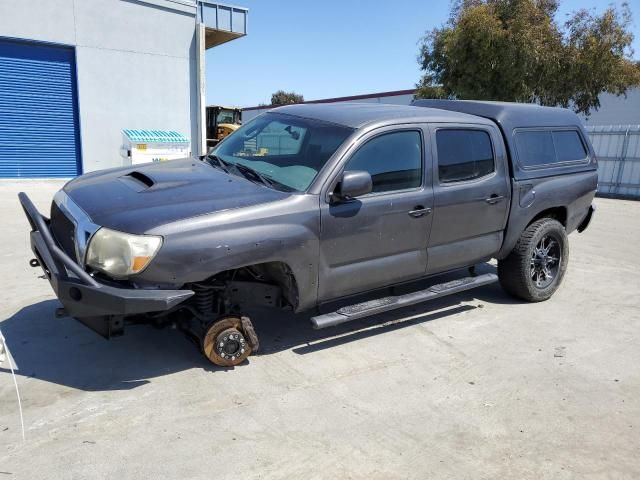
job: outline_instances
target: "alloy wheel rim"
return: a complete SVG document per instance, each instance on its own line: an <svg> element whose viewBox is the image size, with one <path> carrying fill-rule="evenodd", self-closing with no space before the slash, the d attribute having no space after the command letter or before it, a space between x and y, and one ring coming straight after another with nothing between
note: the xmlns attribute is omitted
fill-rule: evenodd
<svg viewBox="0 0 640 480"><path fill-rule="evenodd" d="M536 246L533 250L530 263L530 276L536 287L540 289L546 288L553 283L557 277L561 264L562 256L559 239L552 235L548 234L543 236Z"/></svg>

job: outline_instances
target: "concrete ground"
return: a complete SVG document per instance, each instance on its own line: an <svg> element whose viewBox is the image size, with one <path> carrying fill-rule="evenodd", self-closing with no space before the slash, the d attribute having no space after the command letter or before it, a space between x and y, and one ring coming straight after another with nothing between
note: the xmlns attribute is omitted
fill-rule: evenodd
<svg viewBox="0 0 640 480"><path fill-rule="evenodd" d="M28 228L15 196L20 189L29 192L44 213L60 181L0 183L1 279L0 325L15 361L24 414L26 441L22 442L15 392L7 361L0 365L0 477L75 479L93 478L296 479L427 479L640 479L640 202L596 199L597 215L586 234L572 234L570 265L563 286L549 302L525 305L506 296L497 284L446 299L328 331L313 331L306 316L281 315L255 321L265 351L244 366L226 370L213 368L179 332L142 326L130 328L124 337L107 342L73 320L53 317L57 302L39 269L29 268Z"/></svg>

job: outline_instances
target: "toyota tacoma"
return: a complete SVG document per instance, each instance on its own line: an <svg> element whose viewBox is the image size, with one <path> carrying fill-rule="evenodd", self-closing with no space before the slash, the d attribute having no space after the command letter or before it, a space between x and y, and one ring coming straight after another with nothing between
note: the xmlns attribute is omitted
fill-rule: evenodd
<svg viewBox="0 0 640 480"><path fill-rule="evenodd" d="M31 226L32 266L42 268L64 308L59 312L73 317L107 338L123 333L128 322L175 325L197 338L206 357L216 365L233 366L244 362L260 343L246 311L254 305L305 311L340 300L348 305L327 313L310 315L314 328L323 328L499 281L506 292L524 301L537 302L550 298L562 282L569 260L568 233L586 230L594 210L592 203L597 187L597 165L593 149L578 117L567 109L495 102L418 100L411 106L359 104L304 104L275 108L240 127L205 156L87 173L68 182L54 197L49 217L42 216L23 192L18 195ZM401 295L384 294L385 288L468 267L468 276ZM476 275L472 266L496 258L498 272ZM349 298L368 292L375 299L349 303Z"/></svg>

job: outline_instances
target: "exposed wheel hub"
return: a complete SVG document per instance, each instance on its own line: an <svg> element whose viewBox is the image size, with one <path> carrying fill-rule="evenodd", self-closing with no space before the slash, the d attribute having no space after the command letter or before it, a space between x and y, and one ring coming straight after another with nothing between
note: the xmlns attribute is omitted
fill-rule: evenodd
<svg viewBox="0 0 640 480"><path fill-rule="evenodd" d="M221 358L232 361L243 354L244 354L247 347L247 343L241 332L234 328L230 328L222 332L216 339L216 349Z"/></svg>
<svg viewBox="0 0 640 480"><path fill-rule="evenodd" d="M552 283L557 275L561 262L561 255L560 242L551 235L545 235L537 244L532 253L530 265L530 275L537 288L546 288Z"/></svg>
<svg viewBox="0 0 640 480"><path fill-rule="evenodd" d="M230 316L221 318L209 324L202 339L202 348L205 355L211 362L217 365L226 367L238 365L245 361L251 353L257 351L258 345L257 341L252 341L255 336L255 332L250 321L247 317L241 317Z"/></svg>

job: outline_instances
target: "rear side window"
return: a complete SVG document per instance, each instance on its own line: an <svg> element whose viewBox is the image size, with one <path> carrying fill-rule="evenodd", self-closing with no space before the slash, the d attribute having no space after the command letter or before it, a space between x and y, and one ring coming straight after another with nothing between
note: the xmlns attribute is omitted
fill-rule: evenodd
<svg viewBox="0 0 640 480"><path fill-rule="evenodd" d="M578 161L583 160L587 157L587 153L577 131L571 130L566 130L564 131L553 131L553 137L557 160L559 162Z"/></svg>
<svg viewBox="0 0 640 480"><path fill-rule="evenodd" d="M583 161L588 155L577 130L521 130L516 132L515 137L519 163L525 168L564 162L568 162Z"/></svg>
<svg viewBox="0 0 640 480"><path fill-rule="evenodd" d="M400 131L381 135L370 140L357 151L346 164L345 170L363 170L369 172L372 178L373 192L380 192L418 188L422 182L422 139L420 133L416 131Z"/></svg>
<svg viewBox="0 0 640 480"><path fill-rule="evenodd" d="M436 133L436 138L438 162L438 172L440 183L449 183L476 179L491 174L494 170L494 162L493 151L490 137L488 133L480 130L464 129L439 129Z"/></svg>
<svg viewBox="0 0 640 480"><path fill-rule="evenodd" d="M524 167L530 167L543 164L556 163L554 143L551 131L520 131L516 133L516 146L518 154L519 163Z"/></svg>

